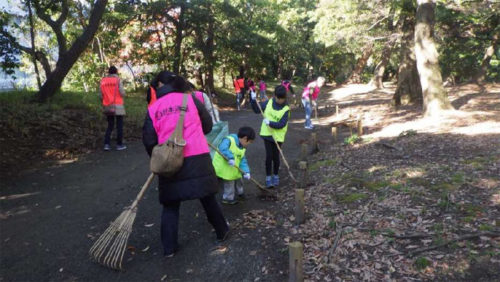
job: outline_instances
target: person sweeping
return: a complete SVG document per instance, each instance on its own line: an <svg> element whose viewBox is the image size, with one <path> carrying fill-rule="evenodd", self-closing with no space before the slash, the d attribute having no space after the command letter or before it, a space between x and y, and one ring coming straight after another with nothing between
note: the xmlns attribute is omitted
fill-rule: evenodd
<svg viewBox="0 0 500 282"><path fill-rule="evenodd" d="M279 186L279 179L280 155L279 149L277 146L281 147L285 139L288 127L288 121L290 114L290 109L287 103L287 91L285 87L279 84L275 89L273 98L263 102L256 102L256 95L252 95L251 99L251 103L253 111L260 114L262 109L264 117L261 127L260 135L264 141L266 156L265 164L266 174L266 179L265 183L267 188Z"/></svg>
<svg viewBox="0 0 500 282"><path fill-rule="evenodd" d="M181 201L199 199L205 211L208 221L215 230L217 241L221 242L227 239L229 232L229 226L215 197L218 190L218 183L209 152L208 144L204 135L212 130L212 118L202 103L191 95L184 93L189 89L189 85L182 77L167 71L162 71L157 75L158 86L156 90L157 101L149 107L143 126L143 142L147 152L151 156L156 144L165 144L176 131L178 121L184 117L182 135L185 145L183 151L183 160L181 168L169 177L158 175L159 183L159 199L163 207L161 222L161 237L165 257L172 257L179 248L178 239L179 212Z"/></svg>
<svg viewBox="0 0 500 282"><path fill-rule="evenodd" d="M307 84L304 88L302 95L302 103L304 107L305 111L305 129L311 129L309 130L315 129L311 121L311 117L313 108L316 109L318 96L320 92L321 87L325 84L325 78L320 76L315 80Z"/></svg>
<svg viewBox="0 0 500 282"><path fill-rule="evenodd" d="M253 142L255 138L255 131L250 127L240 127L237 134L231 134L224 138L218 147L219 152L215 153L213 160L213 165L217 176L222 179L224 190L222 199L222 203L232 205L237 204L236 193L240 198L244 198L244 190L241 181L242 175L245 179L250 180L250 169L245 154L247 146ZM244 172L243 176L238 168L239 168ZM223 157L218 153L222 153Z"/></svg>

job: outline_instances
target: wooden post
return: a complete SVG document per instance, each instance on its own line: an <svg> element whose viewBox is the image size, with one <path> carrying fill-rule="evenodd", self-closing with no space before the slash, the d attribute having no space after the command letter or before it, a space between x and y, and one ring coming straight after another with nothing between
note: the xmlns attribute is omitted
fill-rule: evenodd
<svg viewBox="0 0 500 282"><path fill-rule="evenodd" d="M289 245L289 282L301 282L304 280L303 277L303 246L301 242L291 242Z"/></svg>
<svg viewBox="0 0 500 282"><path fill-rule="evenodd" d="M339 107L336 103L335 109L336 107L336 116L338 119L339 113Z"/></svg>
<svg viewBox="0 0 500 282"><path fill-rule="evenodd" d="M304 205L304 189L296 189L295 192L295 216L296 224L298 225L304 223L305 216Z"/></svg>
<svg viewBox="0 0 500 282"><path fill-rule="evenodd" d="M301 155L300 160L304 160L303 161L307 160L307 144L305 143L304 142L301 146Z"/></svg>
<svg viewBox="0 0 500 282"><path fill-rule="evenodd" d="M301 187L301 188L305 188L307 185L308 178L307 175L307 162L305 161L300 161L299 164L299 168L302 172Z"/></svg>
<svg viewBox="0 0 500 282"><path fill-rule="evenodd" d="M334 142L337 142L337 127L333 126L331 129L331 132Z"/></svg>
<svg viewBox="0 0 500 282"><path fill-rule="evenodd" d="M319 152L319 149L317 136L316 132L312 132L311 135L312 152L312 153L316 153Z"/></svg>
<svg viewBox="0 0 500 282"><path fill-rule="evenodd" d="M360 117L357 122L357 124L358 136L362 136L363 134L362 118L363 117Z"/></svg>

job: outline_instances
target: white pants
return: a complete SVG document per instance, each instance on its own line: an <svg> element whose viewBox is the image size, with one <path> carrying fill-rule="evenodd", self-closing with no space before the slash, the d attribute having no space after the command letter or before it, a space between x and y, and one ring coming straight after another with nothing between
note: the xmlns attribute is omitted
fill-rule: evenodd
<svg viewBox="0 0 500 282"><path fill-rule="evenodd" d="M224 191L223 195L223 199L226 200L234 200L235 198L235 189L238 195L243 195L244 193L243 187L241 179L236 179L238 180L223 180Z"/></svg>

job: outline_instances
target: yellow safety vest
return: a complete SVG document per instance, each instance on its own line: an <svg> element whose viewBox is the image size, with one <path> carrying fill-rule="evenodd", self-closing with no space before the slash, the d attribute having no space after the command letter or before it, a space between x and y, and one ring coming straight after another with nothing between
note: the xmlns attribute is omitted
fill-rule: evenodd
<svg viewBox="0 0 500 282"><path fill-rule="evenodd" d="M226 136L230 141L230 145L229 149L232 153L234 157L235 163L235 167L229 165L227 161L217 152L215 154L212 162L217 176L225 180L235 180L241 178L241 173L236 167L238 167L245 154L246 148L240 149L236 144L235 138L232 136Z"/></svg>
<svg viewBox="0 0 500 282"><path fill-rule="evenodd" d="M272 136L278 142L284 142L284 141L288 126L288 122L283 128L279 129L275 129L271 128L263 122L262 123L260 133L261 136ZM264 111L264 116L269 120L273 122L279 122L283 116L289 109L288 105L284 106L281 110L274 110L272 106L273 100L269 100Z"/></svg>

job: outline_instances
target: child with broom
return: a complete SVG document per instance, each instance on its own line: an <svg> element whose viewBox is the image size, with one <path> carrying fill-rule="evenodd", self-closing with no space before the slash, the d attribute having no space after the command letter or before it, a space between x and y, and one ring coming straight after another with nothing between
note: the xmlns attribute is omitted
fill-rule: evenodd
<svg viewBox="0 0 500 282"><path fill-rule="evenodd" d="M238 166L244 173L243 178L250 180L250 169L245 155L246 147L254 141L255 137L255 131L250 127L242 127L238 130L238 134L231 134L224 138L218 148L223 156L216 152L213 159L213 164L217 176L223 180L224 194L223 192L222 203L232 205L239 203L235 198L235 194L242 198L244 197L244 191L241 182L242 175L237 168Z"/></svg>
<svg viewBox="0 0 500 282"><path fill-rule="evenodd" d="M255 113L261 113L263 110L264 119L261 126L260 135L263 138L265 147L266 155L265 167L266 167L266 188L275 187L279 185L279 178L280 156L279 149L276 144L277 144L281 147L284 141L288 126L288 119L290 115L290 109L287 103L287 90L284 86L280 85L275 88L273 99L260 102L255 101L257 95L252 95L251 100L252 109L253 109Z"/></svg>

